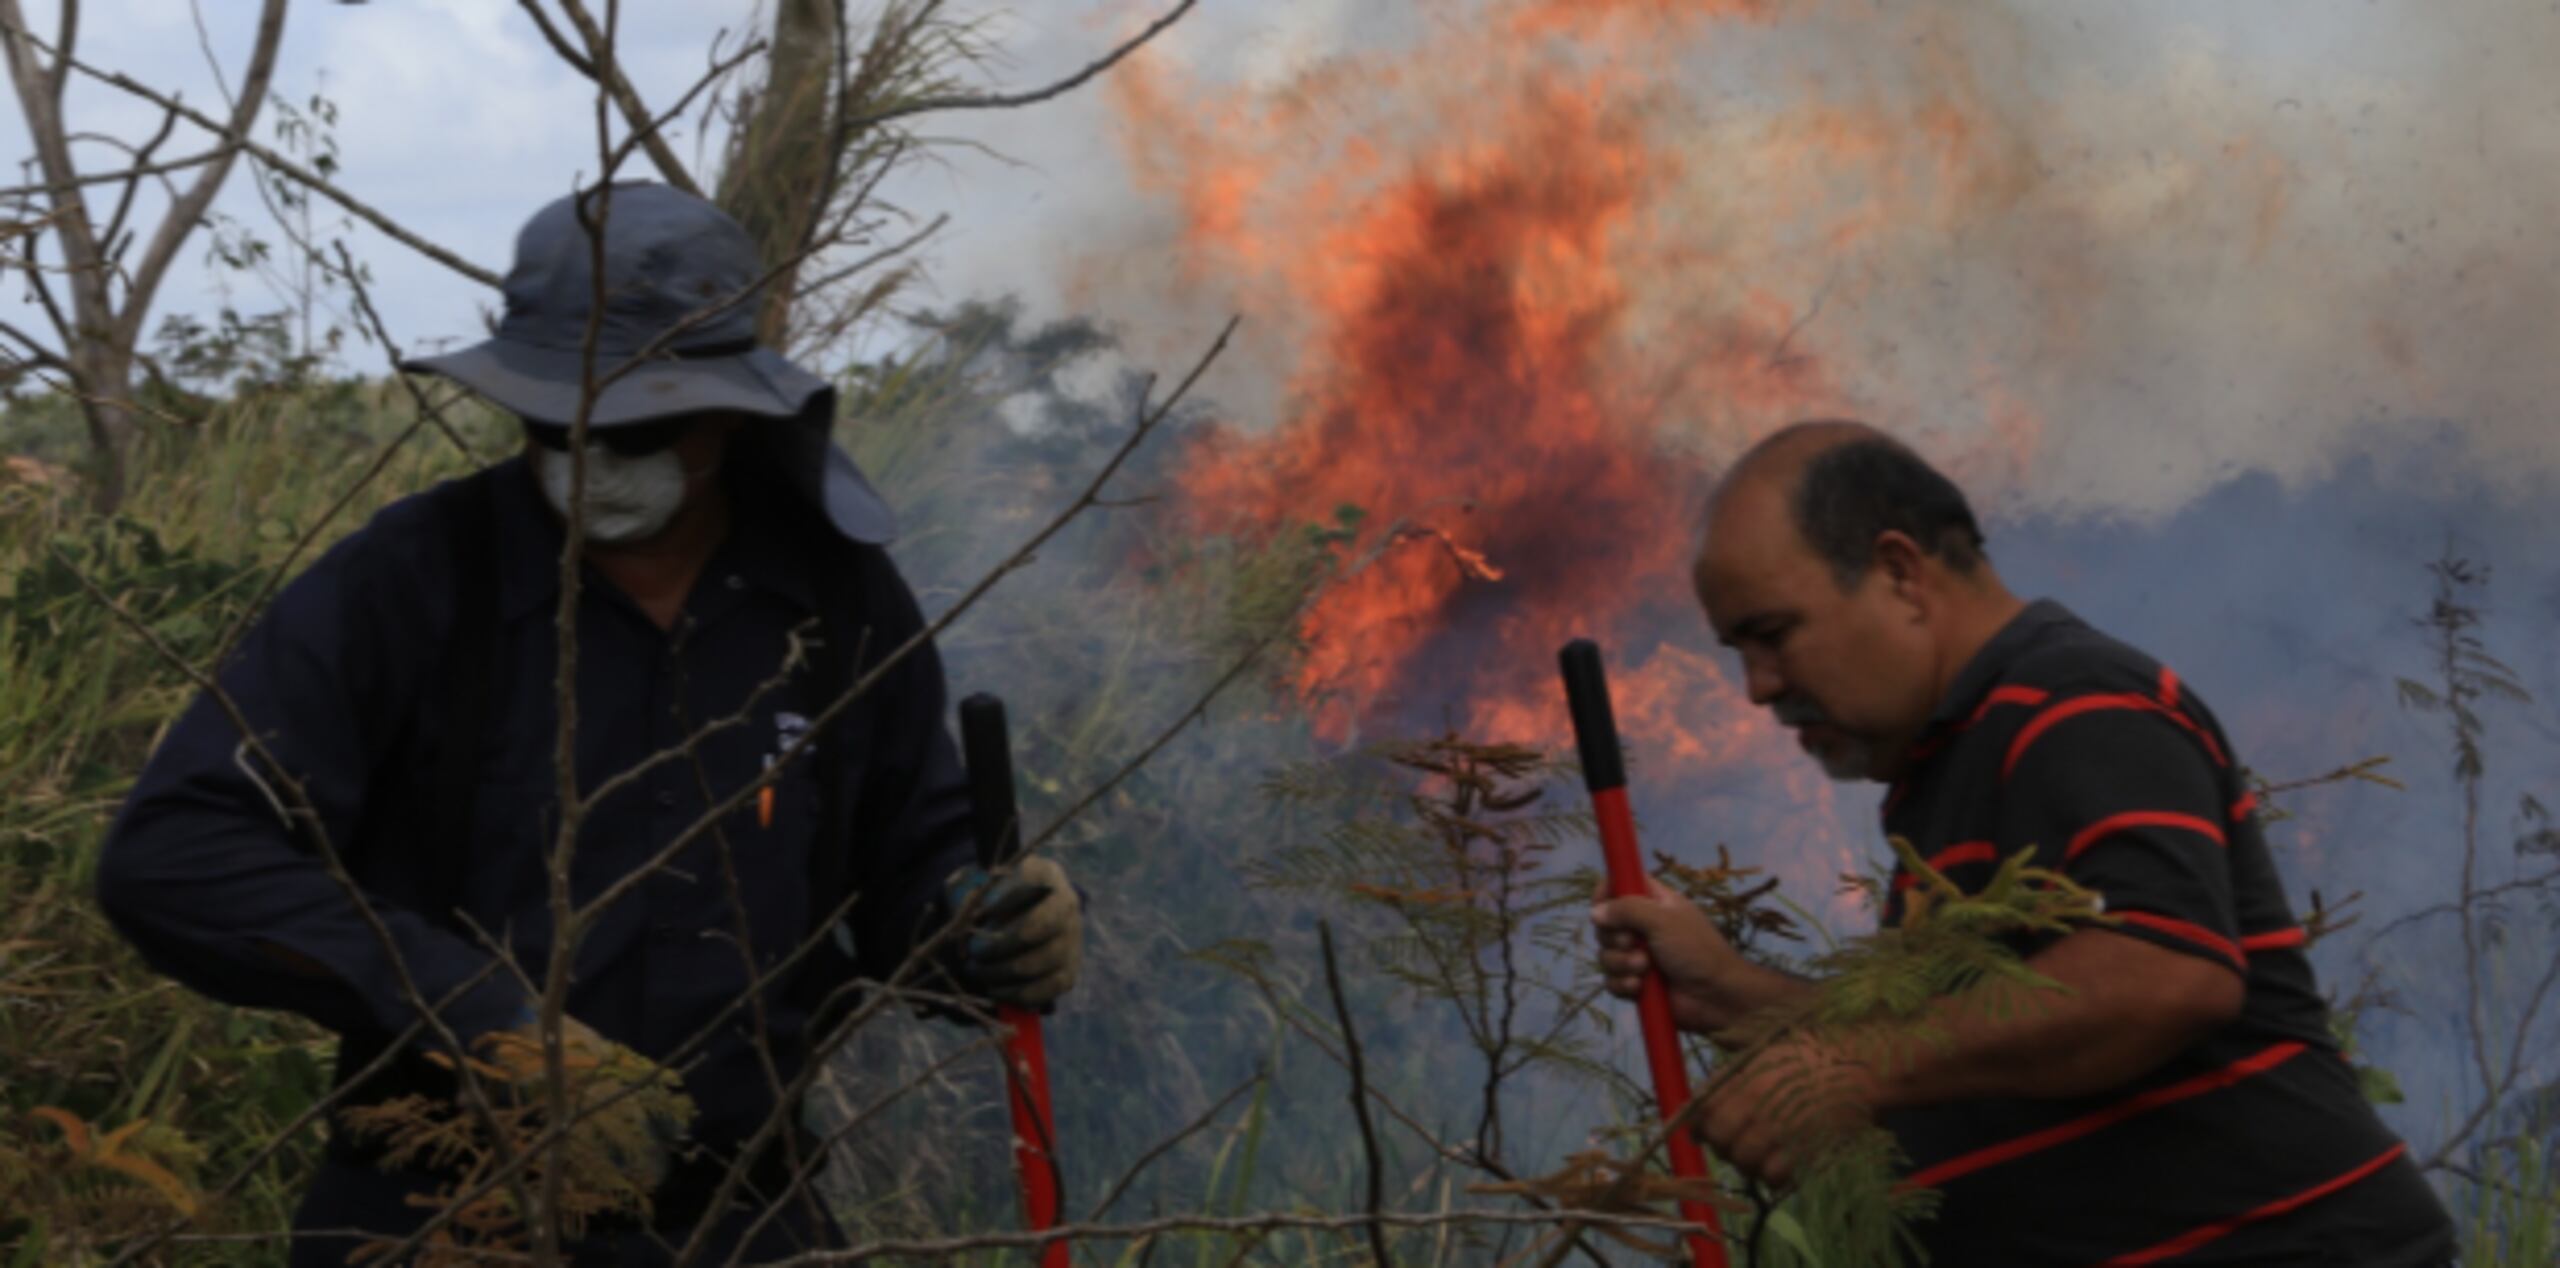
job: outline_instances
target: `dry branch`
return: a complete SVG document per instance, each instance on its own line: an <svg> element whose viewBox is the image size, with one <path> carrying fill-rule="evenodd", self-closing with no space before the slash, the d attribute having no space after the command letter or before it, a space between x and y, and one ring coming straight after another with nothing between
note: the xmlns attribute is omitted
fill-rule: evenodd
<svg viewBox="0 0 2560 1268"><path fill-rule="evenodd" d="M1287 1230L1350 1233L1371 1229L1428 1229L1472 1226L1547 1227L1570 1221L1584 1226L1651 1230L1688 1235L1704 1227L1671 1217L1614 1214L1520 1211L1507 1209L1346 1215L1317 1215L1274 1211L1231 1216L1172 1216L1125 1224L1071 1224L1034 1232L998 1232L934 1239L883 1239L839 1251L809 1253L778 1262L786 1266L860 1263L891 1256L919 1256L938 1261L975 1250L1036 1248L1061 1239L1079 1241L1131 1241L1177 1232L1256 1234Z"/></svg>
<svg viewBox="0 0 2560 1268"><path fill-rule="evenodd" d="M1349 1095L1365 1153L1367 1170L1365 1182L1367 1220L1365 1227L1378 1268L1392 1268L1392 1260L1380 1221L1383 1214L1383 1162L1366 1095L1365 1060L1343 991L1329 923L1319 921L1318 930L1326 984L1341 1030L1351 1083Z"/></svg>
<svg viewBox="0 0 2560 1268"><path fill-rule="evenodd" d="M843 127L849 132L917 114L970 110L1017 108L1050 100L1078 88L1118 64L1178 21L1197 4L1198 0L1181 0L1173 8L1116 48L1073 74L1041 88L1014 94L976 94L927 97L845 119Z"/></svg>
<svg viewBox="0 0 2560 1268"><path fill-rule="evenodd" d="M585 45L587 56L583 61L568 50L556 29L545 19L538 0L519 0L519 5L531 15L552 47L610 96L631 128L631 137L642 145L665 182L698 198L706 195L660 134L661 117L652 113L620 67L610 34L591 15L581 0L556 0ZM680 115L685 106L680 103L669 115Z"/></svg>
<svg viewBox="0 0 2560 1268"><path fill-rule="evenodd" d="M503 278L420 236L335 183L250 136L246 128L234 128L128 76L91 65L75 57L62 56L61 63L90 78L161 107L210 132L274 170L332 202L389 237L465 277L497 290ZM54 50L31 36L25 42L47 52ZM16 0L0 0L13 6Z"/></svg>

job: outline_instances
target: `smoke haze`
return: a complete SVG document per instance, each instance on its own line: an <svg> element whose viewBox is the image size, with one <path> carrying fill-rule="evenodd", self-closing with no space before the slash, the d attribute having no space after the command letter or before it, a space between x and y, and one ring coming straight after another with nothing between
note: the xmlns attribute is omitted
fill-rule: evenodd
<svg viewBox="0 0 2560 1268"><path fill-rule="evenodd" d="M2250 766L2284 779L2390 753L2407 792L2360 786L2301 793L2273 836L2297 903L2364 890L2367 926L2451 895L2459 815L2441 731L2399 706L2397 678L2425 676L2426 562L2450 550L2496 568L2483 633L2543 702L2560 701L2560 582L2539 516L2560 471L2560 360L2543 352L2560 219L2559 14L2524 3L2036 6L1593 0L1426 0L1410 5L1207 6L1093 96L981 134L1022 161L1018 219L961 231L939 272L948 291L1001 290L1115 324L1138 363L1177 364L1231 311L1246 318L1241 348L1209 381L1226 421L1176 466L1196 514L1221 532L1323 520L1341 504L1430 530L1310 618L1309 700L1341 711L1336 737L1460 722L1527 739L1562 727L1548 659L1562 636L1598 632L1610 646L1654 846L1690 854L1727 840L1810 897L1874 854L1871 795L1827 784L1725 678L1681 580L1697 493L1741 447L1795 416L1846 412L1898 429L1953 470L1986 514L2004 573L2167 660L2215 706ZM2462 1093L2443 1046L2453 949L2427 926L2377 962L2352 930L2321 950L2323 978L2346 994L2372 970L2409 1012L2368 1015L2378 1057L2407 1074L2419 1123ZM2549 703L2494 718L2490 879L2514 873L2510 809L2560 768ZM1048 9L1015 32L1024 75L1058 70L1146 15L1117 4Z"/></svg>

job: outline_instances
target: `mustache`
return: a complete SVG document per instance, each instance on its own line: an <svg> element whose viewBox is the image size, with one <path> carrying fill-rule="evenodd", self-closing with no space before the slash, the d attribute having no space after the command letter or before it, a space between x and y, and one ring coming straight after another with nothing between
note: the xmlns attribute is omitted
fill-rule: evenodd
<svg viewBox="0 0 2560 1268"><path fill-rule="evenodd" d="M1793 728L1815 725L1831 725L1831 720L1819 704L1809 698L1800 696L1788 696L1778 699L1772 706L1772 711L1781 724Z"/></svg>

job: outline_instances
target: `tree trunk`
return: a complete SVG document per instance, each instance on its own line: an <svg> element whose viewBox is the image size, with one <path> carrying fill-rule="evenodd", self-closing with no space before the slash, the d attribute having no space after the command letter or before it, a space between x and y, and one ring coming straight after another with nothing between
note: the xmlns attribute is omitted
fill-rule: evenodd
<svg viewBox="0 0 2560 1268"><path fill-rule="evenodd" d="M126 461L140 435L131 380L132 351L105 340L94 340L77 347L70 359L74 368L74 385L91 443L92 465L91 506L101 514L112 513L122 504L126 491Z"/></svg>
<svg viewBox="0 0 2560 1268"><path fill-rule="evenodd" d="M125 494L127 456L139 430L131 375L143 328L157 290L186 240L197 230L266 100L285 22L288 0L262 0L238 99L232 103L224 151L199 170L185 189L172 189L171 203L130 271L119 270L108 256L119 227L112 221L103 231L93 222L70 146L71 134L61 108L62 87L69 77L78 0L63 0L62 28L49 59L35 47L18 0L0 0L0 42L5 42L8 69L49 195L48 234L58 243L71 304L67 315L46 304L63 346L60 355L88 426L94 461L92 501L102 513L119 507ZM125 284L120 301L112 285Z"/></svg>
<svg viewBox="0 0 2560 1268"><path fill-rule="evenodd" d="M804 252L834 196L836 147L834 73L843 32L842 0L778 0L768 71L724 164L715 201L749 231L769 267L783 264ZM775 276L761 302L758 338L769 346L781 347L787 336L800 265L796 263Z"/></svg>

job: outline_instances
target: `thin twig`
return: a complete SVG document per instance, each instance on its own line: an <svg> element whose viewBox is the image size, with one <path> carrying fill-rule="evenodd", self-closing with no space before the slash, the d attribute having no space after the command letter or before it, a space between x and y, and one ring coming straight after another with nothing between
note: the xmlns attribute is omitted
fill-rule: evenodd
<svg viewBox="0 0 2560 1268"><path fill-rule="evenodd" d="M1230 1105L1247 1092L1265 1084L1270 1079L1270 1071L1264 1067L1239 1083L1191 1121L1143 1153L1108 1190L1085 1217L1087 1222L1099 1221L1148 1167L1213 1122Z"/></svg>
<svg viewBox="0 0 2560 1268"><path fill-rule="evenodd" d="M234 129L170 96L119 73L95 67L74 57L64 56L62 62L85 76L172 111L348 211L391 238L466 277L495 289L502 285L501 276L423 238L324 177L279 152L254 140L245 129ZM21 32L19 37L41 50L54 51L31 35Z"/></svg>
<svg viewBox="0 0 2560 1268"><path fill-rule="evenodd" d="M1283 1229L1341 1233L1371 1228L1427 1229L1473 1225L1540 1227L1569 1221L1588 1226L1689 1234L1701 1232L1705 1226L1674 1217L1593 1212L1523 1211L1504 1209L1346 1215L1319 1215L1274 1211L1228 1216L1170 1216L1129 1224L1075 1224L1034 1231L997 1232L933 1239L883 1239L839 1251L811 1252L777 1262L777 1267L859 1263L890 1256L919 1256L938 1261L969 1251L1007 1248L1032 1249L1064 1238L1079 1241L1129 1241L1174 1232L1192 1231L1259 1235Z"/></svg>
<svg viewBox="0 0 2560 1268"><path fill-rule="evenodd" d="M315 543L319 535L388 465L392 457L428 422L437 426L466 461L477 462L470 448L444 415L442 404L432 401L412 379L395 373L417 406L418 417L381 448L374 461L309 525L271 572L263 586L219 642L213 663L220 665L301 555ZM343 241L334 244L358 310L396 368L400 356L372 303Z"/></svg>
<svg viewBox="0 0 2560 1268"><path fill-rule="evenodd" d="M357 312L397 372L401 357L400 350L372 302L361 271L342 240L334 240L333 245L340 264L341 276L348 286ZM403 376L399 376L408 388L413 401L423 416L431 419L463 460L476 466L480 460L468 443L444 415L443 406L429 401L425 394Z"/></svg>
<svg viewBox="0 0 2560 1268"><path fill-rule="evenodd" d="M1366 1158L1366 1211L1369 1218L1365 1227L1378 1268L1392 1268L1393 1263L1380 1219L1383 1214L1383 1160L1369 1111L1366 1093L1365 1061L1342 987L1329 922L1318 921L1318 934L1326 982L1343 1038L1351 1084L1350 1097Z"/></svg>
<svg viewBox="0 0 2560 1268"><path fill-rule="evenodd" d="M556 0L585 43L591 61L581 69L620 110L632 132L667 183L698 198L706 196L692 176L658 132L657 121L621 69L613 30L615 4L608 0L606 24L600 27L580 0ZM521 5L540 18L536 0L521 0ZM546 36L553 35L548 23L542 23Z"/></svg>
<svg viewBox="0 0 2560 1268"><path fill-rule="evenodd" d="M2553 868L2537 874L2473 890L2470 896L2472 901L2483 901L2519 891L2560 889L2560 868ZM2459 910L2459 904L2447 902L2416 909L2374 928L2361 945L2359 954L2367 953L2383 937L2407 925L2436 916L2454 914Z"/></svg>
<svg viewBox="0 0 2560 1268"><path fill-rule="evenodd" d="M901 241L873 252L852 263L799 287L797 293L808 294L823 290L898 255L908 252L945 226L950 218L948 213L937 214L925 227Z"/></svg>
<svg viewBox="0 0 2560 1268"><path fill-rule="evenodd" d="M242 736L242 747L255 755L274 783L281 785L292 816L301 820L328 874L346 895L383 950L404 1003L418 1012L420 1023L432 1029L446 1050L461 1055L469 1050L441 1016L441 1004L430 1002L410 971L396 938L344 863L306 790L264 740L226 689L165 642L156 631L106 593L76 562L56 548L53 556L80 587L148 645L155 654L176 669L221 710ZM464 1094L461 1100L493 1138L503 1139L496 1130L487 1095L467 1061L454 1063Z"/></svg>
<svg viewBox="0 0 2560 1268"><path fill-rule="evenodd" d="M186 157L106 172L76 175L66 180L5 187L0 187L0 198L18 198L62 192L70 189L164 175L197 167L237 151L237 147L227 144Z"/></svg>
<svg viewBox="0 0 2560 1268"><path fill-rule="evenodd" d="M600 82L599 72L592 61L573 46L541 7L538 0L519 0L519 4L535 24L545 41L560 58L585 78L593 82Z"/></svg>
<svg viewBox="0 0 2560 1268"><path fill-rule="evenodd" d="M1441 1159L1464 1165L1506 1182L1518 1182L1519 1176L1499 1161L1485 1156L1480 1151L1460 1148L1440 1139L1432 1130L1379 1089L1371 1087L1368 1094L1377 1105ZM1347 1062L1308 1020L1281 998L1275 985L1259 973L1246 973L1246 979L1261 991L1273 1014L1335 1064ZM1607 1268L1607 1261L1582 1238L1577 1228L1569 1240L1597 1268ZM1534 1194L1522 1193L1522 1199L1538 1210L1548 1210L1546 1200Z"/></svg>
<svg viewBox="0 0 2560 1268"><path fill-rule="evenodd" d="M781 1262L787 1264L823 1264L859 1262L883 1255L920 1254L942 1259L965 1250L1037 1246L1056 1239L1137 1240L1180 1231L1263 1233L1281 1229L1352 1231L1370 1223L1399 1228L1431 1228L1482 1224L1531 1227L1567 1222L1593 1227L1695 1232L1704 1226L1667 1216L1555 1210L1505 1211L1455 1211L1328 1217L1276 1212L1225 1217L1177 1216L1124 1225L1084 1224L1060 1226L1035 1232L999 1233L935 1240L897 1240L873 1242L844 1251L809 1253ZM465 1202L494 1187L494 1178L455 1197L455 1204ZM563 1137L567 1124L545 1130L536 1147ZM406 1242L384 1258L394 1261L410 1247ZM874 1112L890 1097L865 1112Z"/></svg>
<svg viewBox="0 0 2560 1268"><path fill-rule="evenodd" d="M608 166L617 171L636 146L649 146L655 149L664 149L663 130L666 125L679 119L695 100L744 63L769 48L765 41L755 40L747 43L734 53L724 56L714 56L706 71L677 100L668 110L637 125L614 150ZM698 190L688 190L702 197Z"/></svg>
<svg viewBox="0 0 2560 1268"><path fill-rule="evenodd" d="M1014 108L1039 103L1065 94L1105 72L1170 27L1196 5L1198 0L1180 0L1174 8L1101 58L1073 74L1040 89L1014 94L980 95L951 95L923 98L848 118L842 126L846 133L900 118L931 112Z"/></svg>
<svg viewBox="0 0 2560 1268"><path fill-rule="evenodd" d="M1171 413L1227 345L1240 319L1231 317L1212 344L1168 398L1145 415L1076 499L978 580L947 611L886 654L882 661L866 670L846 692L811 719L807 731L779 754L771 767L710 808L643 865L607 887L581 909L581 916L601 911L630 892L656 864L676 856L773 781L858 699L965 613L1004 578L1028 565L1041 549L1079 515L1090 508L1127 460ZM1025 848L1034 849L1058 829L1055 823Z"/></svg>

